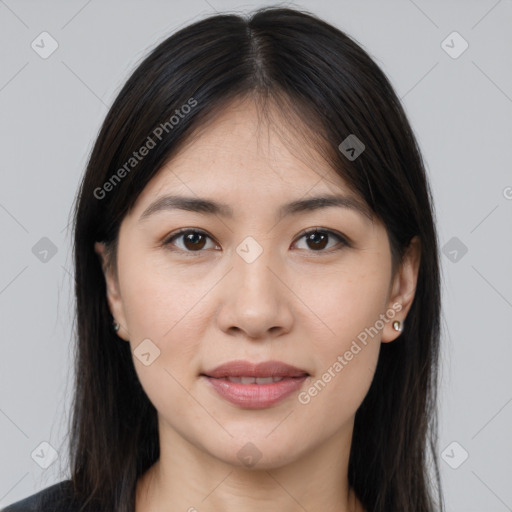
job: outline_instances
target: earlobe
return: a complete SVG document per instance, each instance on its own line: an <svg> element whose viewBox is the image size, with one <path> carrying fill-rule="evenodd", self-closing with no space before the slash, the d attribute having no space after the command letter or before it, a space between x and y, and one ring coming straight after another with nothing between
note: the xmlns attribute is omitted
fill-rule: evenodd
<svg viewBox="0 0 512 512"><path fill-rule="evenodd" d="M129 334L126 325L122 298L119 291L119 284L113 270L113 267L108 259L107 248L103 242L95 242L94 249L99 257L102 270L105 278L106 288L106 296L109 308L113 319L112 328L117 334L120 337L126 341L129 341Z"/></svg>
<svg viewBox="0 0 512 512"><path fill-rule="evenodd" d="M381 341L385 343L393 341L398 338L403 330L407 315L413 302L415 296L420 263L421 259L421 244L419 239L416 235L412 239L404 255L401 263L394 276L388 306L388 311L394 311L393 318L385 326L382 335Z"/></svg>

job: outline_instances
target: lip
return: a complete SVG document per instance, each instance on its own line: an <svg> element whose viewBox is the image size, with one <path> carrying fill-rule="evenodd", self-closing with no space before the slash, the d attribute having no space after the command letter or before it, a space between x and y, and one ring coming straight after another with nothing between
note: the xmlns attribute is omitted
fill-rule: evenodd
<svg viewBox="0 0 512 512"><path fill-rule="evenodd" d="M234 377L240 377L244 376L251 377L300 377L309 375L307 371L303 370L291 365L278 361L271 360L259 363L252 363L248 361L239 360L235 360L220 365L213 369L203 372L202 375L215 378Z"/></svg>
<svg viewBox="0 0 512 512"><path fill-rule="evenodd" d="M233 404L247 409L260 409L269 407L277 403L299 389L310 374L306 371L279 361L269 361L256 364L245 361L233 361L221 365L213 369L201 374L221 397ZM226 377L251 377L255 378L276 377L282 379L276 382L260 384L255 383L245 384L238 382L230 382Z"/></svg>

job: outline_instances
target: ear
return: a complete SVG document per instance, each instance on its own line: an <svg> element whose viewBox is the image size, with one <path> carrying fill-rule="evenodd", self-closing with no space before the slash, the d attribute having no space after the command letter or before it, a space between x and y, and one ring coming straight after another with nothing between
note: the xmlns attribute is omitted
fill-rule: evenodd
<svg viewBox="0 0 512 512"><path fill-rule="evenodd" d="M99 257L103 272L105 277L107 293L107 300L110 310L115 322L119 323L120 327L116 334L126 341L129 341L129 337L122 298L119 289L119 283L113 267L109 261L106 247L103 242L95 242L94 248Z"/></svg>
<svg viewBox="0 0 512 512"><path fill-rule="evenodd" d="M381 341L385 343L395 340L401 333L395 330L392 325L395 320L399 321L403 324L409 311L415 296L418 275L421 256L421 244L419 239L416 235L412 239L404 255L402 262L396 270L391 287L391 291L388 304L388 310L395 311L395 315L392 320L386 323L382 333Z"/></svg>

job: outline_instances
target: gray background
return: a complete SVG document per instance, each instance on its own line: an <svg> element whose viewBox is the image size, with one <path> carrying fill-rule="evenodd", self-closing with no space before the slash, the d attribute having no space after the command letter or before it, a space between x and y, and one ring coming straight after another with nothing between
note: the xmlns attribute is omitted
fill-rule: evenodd
<svg viewBox="0 0 512 512"><path fill-rule="evenodd" d="M512 1L344 1L324 0L289 3L312 11L356 38L384 69L402 99L423 151L434 193L442 255L443 287L443 350L439 455L448 512L512 512L512 371L512 342L510 331L512 312L512 175L510 164L512 133ZM67 477L58 470L66 467L65 438L73 370L71 366L73 299L69 211L95 136L111 102L130 73L148 51L174 31L214 11L246 11L268 3L213 0L163 1L0 1L0 226L1 230L0 299L1 338L0 377L0 508ZM30 45L44 30L50 33L60 46L45 60ZM440 44L455 30L469 43L468 50L453 59ZM46 442L55 448L61 458L44 470L39 464L52 459ZM47 241L39 242L45 236L57 247L56 255L41 253ZM461 50L462 41L448 38L451 53Z"/></svg>

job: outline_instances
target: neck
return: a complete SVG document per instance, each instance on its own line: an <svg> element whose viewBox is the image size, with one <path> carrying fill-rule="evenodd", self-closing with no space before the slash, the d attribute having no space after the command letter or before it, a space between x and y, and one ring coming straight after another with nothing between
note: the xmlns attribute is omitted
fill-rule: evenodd
<svg viewBox="0 0 512 512"><path fill-rule="evenodd" d="M162 436L163 425L160 425L160 439L166 442L160 444L160 458L138 481L136 495L136 512L168 512L179 510L190 512L213 512L218 510L244 512L303 512L307 510L322 510L328 512L365 512L348 484L348 460L350 449L352 429L338 433L322 445L316 447L295 460L284 465L273 463L260 469L242 467L230 464L213 457L189 443L175 432L168 431Z"/></svg>

